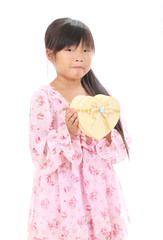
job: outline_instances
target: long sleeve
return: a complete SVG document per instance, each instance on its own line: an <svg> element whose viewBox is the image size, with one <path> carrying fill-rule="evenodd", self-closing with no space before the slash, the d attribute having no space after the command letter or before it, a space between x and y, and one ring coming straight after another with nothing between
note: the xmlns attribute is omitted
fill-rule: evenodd
<svg viewBox="0 0 163 240"><path fill-rule="evenodd" d="M55 117L57 116L51 114L51 104L46 93L39 88L33 95L31 101L30 111L29 118L30 127L29 134L29 141L30 139L29 145L31 153L32 158L35 168L40 175L49 174L56 170L62 163L66 157L72 164L78 165L81 161L80 146L79 139L76 137L77 140L72 140L66 125L64 121L59 125L57 129L54 129L54 122L56 121Z"/></svg>
<svg viewBox="0 0 163 240"><path fill-rule="evenodd" d="M111 132L111 143L105 138L100 139L96 146L97 153L104 159L114 164L117 163L121 162L121 161L126 159L128 157L124 142L121 136L117 130L115 129L114 128ZM131 137L127 129L127 127L126 123L122 117L120 117L124 133L125 139L130 149L131 141ZM105 88L108 92L111 96L111 94L107 88Z"/></svg>
<svg viewBox="0 0 163 240"><path fill-rule="evenodd" d="M123 141L121 136L117 130L115 129L114 128L111 132L111 143L105 138L100 139L96 147L97 152L102 158L107 160L113 164L121 162L121 161L126 159L128 157L124 142ZM125 122L121 120L123 123L123 128L126 142L130 148L131 142L131 137L128 132L126 126Z"/></svg>

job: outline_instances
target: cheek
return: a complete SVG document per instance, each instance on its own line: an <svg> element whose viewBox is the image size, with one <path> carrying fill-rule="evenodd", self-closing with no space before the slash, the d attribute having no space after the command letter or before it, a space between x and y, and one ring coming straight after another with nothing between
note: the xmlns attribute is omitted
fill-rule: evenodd
<svg viewBox="0 0 163 240"><path fill-rule="evenodd" d="M88 59L87 57L87 67L90 68L92 63L92 58L91 55Z"/></svg>
<svg viewBox="0 0 163 240"><path fill-rule="evenodd" d="M67 61L64 57L63 59L58 59L56 66L56 70L59 72L61 72L65 71L68 67Z"/></svg>
<svg viewBox="0 0 163 240"><path fill-rule="evenodd" d="M91 54L88 58L88 61L91 65L92 61L92 56Z"/></svg>

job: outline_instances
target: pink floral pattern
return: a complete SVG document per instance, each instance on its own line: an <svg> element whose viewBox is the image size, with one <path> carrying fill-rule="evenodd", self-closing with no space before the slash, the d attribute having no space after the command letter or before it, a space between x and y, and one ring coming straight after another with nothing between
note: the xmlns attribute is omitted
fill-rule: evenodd
<svg viewBox="0 0 163 240"><path fill-rule="evenodd" d="M123 160L127 157L127 153L120 135L114 128L110 136L112 140L111 145L105 137L100 140L96 140L87 136L79 130L75 137L71 138L65 122L65 113L69 105L60 93L49 84L41 87L33 94L31 101L29 119L29 147L31 152L31 156L35 169L31 202L28 221L28 240L123 240L127 235L126 224L130 222L121 186L115 171L113 165ZM130 146L130 137L124 125L125 138Z"/></svg>

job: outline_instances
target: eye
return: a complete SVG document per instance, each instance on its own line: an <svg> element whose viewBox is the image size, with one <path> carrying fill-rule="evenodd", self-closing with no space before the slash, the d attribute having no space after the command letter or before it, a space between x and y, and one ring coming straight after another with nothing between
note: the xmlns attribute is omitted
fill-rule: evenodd
<svg viewBox="0 0 163 240"><path fill-rule="evenodd" d="M69 48L67 48L66 51L71 52L73 52L73 49Z"/></svg>
<svg viewBox="0 0 163 240"><path fill-rule="evenodd" d="M90 52L92 50L88 49L84 49L84 52Z"/></svg>

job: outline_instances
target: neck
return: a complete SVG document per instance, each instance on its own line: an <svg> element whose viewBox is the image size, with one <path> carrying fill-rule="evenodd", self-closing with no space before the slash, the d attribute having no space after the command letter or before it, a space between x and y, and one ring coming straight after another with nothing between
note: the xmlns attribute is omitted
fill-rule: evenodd
<svg viewBox="0 0 163 240"><path fill-rule="evenodd" d="M81 80L79 79L66 79L62 77L58 77L58 75L55 80L54 80L57 85L61 88L72 88L70 89L74 88L81 87Z"/></svg>

